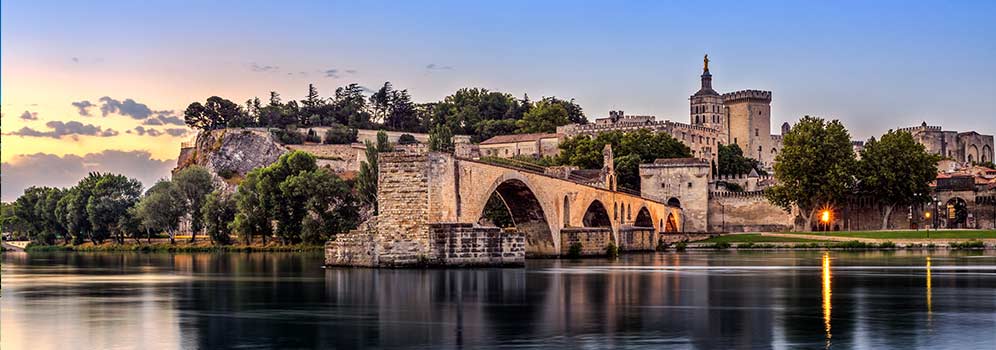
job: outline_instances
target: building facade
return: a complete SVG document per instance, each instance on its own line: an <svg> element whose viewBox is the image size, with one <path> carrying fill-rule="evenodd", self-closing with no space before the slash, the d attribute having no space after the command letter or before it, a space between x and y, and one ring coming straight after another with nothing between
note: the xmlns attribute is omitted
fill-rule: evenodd
<svg viewBox="0 0 996 350"><path fill-rule="evenodd" d="M961 163L992 162L994 158L993 152L994 148L994 137L990 135L983 135L974 131L962 132L944 130L939 126L930 126L924 121L920 126L901 128L897 130L910 133L916 141L924 145L927 151L955 161Z"/></svg>

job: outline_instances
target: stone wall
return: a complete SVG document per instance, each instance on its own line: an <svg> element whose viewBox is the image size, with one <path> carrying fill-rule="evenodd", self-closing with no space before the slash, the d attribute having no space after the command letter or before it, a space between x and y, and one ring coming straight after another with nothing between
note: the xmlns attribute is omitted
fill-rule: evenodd
<svg viewBox="0 0 996 350"><path fill-rule="evenodd" d="M325 248L325 265L330 266L350 266L373 267L378 265L378 261L375 240L375 228L367 225L366 229L359 229L348 232L350 233L337 234L334 239L327 242Z"/></svg>
<svg viewBox="0 0 996 350"><path fill-rule="evenodd" d="M710 164L704 160L698 159L681 161L686 159L660 159L651 164L641 164L639 170L641 181L641 193L643 197L650 198L663 203L671 203L676 199L682 210L683 219L678 231L691 232L706 232L708 229L707 225L709 193L709 180Z"/></svg>
<svg viewBox="0 0 996 350"><path fill-rule="evenodd" d="M652 228L622 228L619 233L619 245L620 251L626 252L629 251L653 251L656 247L656 231Z"/></svg>
<svg viewBox="0 0 996 350"><path fill-rule="evenodd" d="M429 227L432 245L431 249L430 264L448 266L523 266L525 258L525 237L514 229L503 229L496 227L482 227L467 223L433 223Z"/></svg>
<svg viewBox="0 0 996 350"><path fill-rule="evenodd" d="M320 166L327 166L334 172L339 174L351 171L359 171L360 163L365 160L365 147L361 144L313 144L285 145L288 149L304 151L313 155L317 158L317 164Z"/></svg>
<svg viewBox="0 0 996 350"><path fill-rule="evenodd" d="M795 226L795 214L785 211L781 208L768 202L761 191L754 192L712 192L709 201L709 213L708 218L709 232L765 232L792 231Z"/></svg>
<svg viewBox="0 0 996 350"><path fill-rule="evenodd" d="M606 248L612 240L612 230L609 228L585 228L567 227L560 230L561 246L561 256L568 256L571 246L577 243L581 243L581 256L598 256L606 254Z"/></svg>

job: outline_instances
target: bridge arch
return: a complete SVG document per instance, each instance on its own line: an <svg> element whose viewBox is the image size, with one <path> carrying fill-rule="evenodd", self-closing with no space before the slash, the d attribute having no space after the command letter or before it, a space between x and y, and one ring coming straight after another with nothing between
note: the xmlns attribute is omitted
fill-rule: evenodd
<svg viewBox="0 0 996 350"><path fill-rule="evenodd" d="M678 225L677 220L674 214L675 213L669 213L665 222L665 226L663 227L663 231L666 232L678 232Z"/></svg>
<svg viewBox="0 0 996 350"><path fill-rule="evenodd" d="M554 208L547 208L539 198L526 178L513 175L511 176L502 176L495 180L488 191L484 193L486 197L485 201L494 194L498 195L507 209L516 230L523 233L526 239L526 254L548 254L557 250L550 219L548 221L548 213L555 213ZM489 210L485 207L478 216L483 218Z"/></svg>
<svg viewBox="0 0 996 350"><path fill-rule="evenodd" d="M633 226L640 227L654 227L654 221L652 216L649 210L646 206L642 206L639 210L636 217L635 221L633 222Z"/></svg>
<svg viewBox="0 0 996 350"><path fill-rule="evenodd" d="M582 222L584 227L603 227L612 228L612 222L604 205L598 200L593 200L589 205L584 213Z"/></svg>

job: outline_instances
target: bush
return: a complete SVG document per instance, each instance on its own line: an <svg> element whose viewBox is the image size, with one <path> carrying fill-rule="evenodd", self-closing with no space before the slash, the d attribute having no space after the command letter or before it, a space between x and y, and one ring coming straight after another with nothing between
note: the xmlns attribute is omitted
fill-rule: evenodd
<svg viewBox="0 0 996 350"><path fill-rule="evenodd" d="M224 179L229 179L233 178L236 174L235 170L224 168L226 169L222 169L218 170L218 176Z"/></svg>
<svg viewBox="0 0 996 350"><path fill-rule="evenodd" d="M865 249L874 247L874 245L870 244L860 241L855 240L853 241L849 241L832 244L831 247L835 248L852 249Z"/></svg>
<svg viewBox="0 0 996 350"><path fill-rule="evenodd" d="M976 240L972 240L964 242L953 242L949 243L950 249L983 249L986 247L984 242Z"/></svg>
<svg viewBox="0 0 996 350"><path fill-rule="evenodd" d="M687 247L687 243L685 242L679 242L674 245L676 251L685 251Z"/></svg>
<svg viewBox="0 0 996 350"><path fill-rule="evenodd" d="M581 243L574 243L569 246L567 257L575 259L581 257L582 247Z"/></svg>
<svg viewBox="0 0 996 350"><path fill-rule="evenodd" d="M722 250L723 249L727 249L731 247L731 244L728 242L722 241L724 242L717 242L712 245L711 248L716 249Z"/></svg>
<svg viewBox="0 0 996 350"><path fill-rule="evenodd" d="M323 143L326 144L349 144L357 141L357 136L358 132L357 129L348 127L340 124L333 124L325 133Z"/></svg>
<svg viewBox="0 0 996 350"><path fill-rule="evenodd" d="M655 250L658 251L666 251L668 246L663 239L659 239Z"/></svg>
<svg viewBox="0 0 996 350"><path fill-rule="evenodd" d="M304 141L304 137L301 133L294 130L272 128L274 129L270 129L271 134L277 139L279 143L284 144L302 144Z"/></svg>
<svg viewBox="0 0 996 350"><path fill-rule="evenodd" d="M611 242L606 246L606 255L611 258L615 258L619 256L619 250L618 245L617 247L615 243Z"/></svg>
<svg viewBox="0 0 996 350"><path fill-rule="evenodd" d="M305 141L307 142L314 143L321 143L321 138L313 129L309 129L305 137Z"/></svg>
<svg viewBox="0 0 996 350"><path fill-rule="evenodd" d="M888 249L894 249L896 248L896 244L894 242L890 241L885 241L887 242L883 242L878 245L879 248Z"/></svg>
<svg viewBox="0 0 996 350"><path fill-rule="evenodd" d="M755 246L754 242L745 242L747 243L742 243L737 245L736 248L740 249L745 248L751 248L755 247Z"/></svg>
<svg viewBox="0 0 996 350"><path fill-rule="evenodd" d="M401 145L416 144L420 143L419 142L413 135L405 133L400 136L397 143Z"/></svg>

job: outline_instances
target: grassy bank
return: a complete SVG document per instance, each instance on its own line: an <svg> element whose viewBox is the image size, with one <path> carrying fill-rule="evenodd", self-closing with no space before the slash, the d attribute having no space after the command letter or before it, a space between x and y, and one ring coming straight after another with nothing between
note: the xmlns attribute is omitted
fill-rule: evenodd
<svg viewBox="0 0 996 350"><path fill-rule="evenodd" d="M179 241L175 244L170 244L166 242L142 243L127 243L123 244L113 243L105 243L96 245L91 243L85 243L78 245L66 245L62 244L50 245L29 245L25 250L29 252L48 252L61 251L84 252L319 252L323 251L323 246L298 244L294 245L286 245L271 243L264 245L260 243L249 244L215 245L208 242L198 242L192 243Z"/></svg>
<svg viewBox="0 0 996 350"><path fill-rule="evenodd" d="M732 234L728 235L723 235L696 242L697 243L796 243L821 242L821 240L789 237L767 236L759 234Z"/></svg>
<svg viewBox="0 0 996 350"><path fill-rule="evenodd" d="M842 232L792 232L796 234L818 236L826 236L856 238L885 239L944 239L996 239L996 230L953 230L927 231L900 230L898 231L864 231Z"/></svg>

